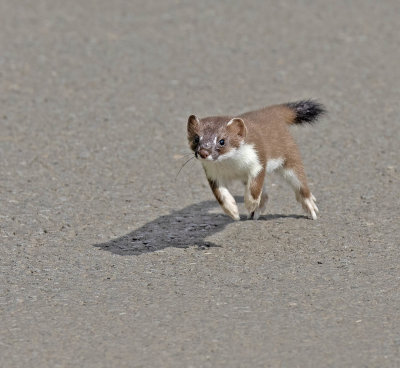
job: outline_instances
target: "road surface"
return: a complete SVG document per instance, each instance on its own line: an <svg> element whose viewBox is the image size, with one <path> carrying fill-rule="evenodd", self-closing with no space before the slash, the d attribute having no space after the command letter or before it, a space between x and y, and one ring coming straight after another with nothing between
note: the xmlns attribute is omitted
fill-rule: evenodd
<svg viewBox="0 0 400 368"><path fill-rule="evenodd" d="M0 1L0 288L0 367L400 367L400 184L400 42L398 1L253 1L62 1ZM317 198L321 216L314 222L304 216L290 189L276 177L270 177L268 213L257 221L246 221L240 184L232 187L241 207L242 221L233 223L217 206L198 162L193 160L175 177L189 152L186 143L186 123L188 115L236 114L266 105L316 97L330 112L314 126L292 129L301 150L312 191Z"/></svg>

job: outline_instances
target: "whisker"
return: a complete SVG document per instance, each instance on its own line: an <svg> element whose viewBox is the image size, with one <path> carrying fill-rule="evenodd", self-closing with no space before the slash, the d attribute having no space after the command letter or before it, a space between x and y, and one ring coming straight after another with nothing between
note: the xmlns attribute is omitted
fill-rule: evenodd
<svg viewBox="0 0 400 368"><path fill-rule="evenodd" d="M193 155L193 152L190 152L182 155L182 159L186 159L188 157Z"/></svg>
<svg viewBox="0 0 400 368"><path fill-rule="evenodd" d="M179 161L184 160L186 160L188 157L193 155L193 152L188 152L190 153L183 153L185 154L180 153L175 155L174 158Z"/></svg>
<svg viewBox="0 0 400 368"><path fill-rule="evenodd" d="M181 171L185 165L191 161L191 160L195 158L195 156L191 157L182 165L177 174L175 180L176 180Z"/></svg>

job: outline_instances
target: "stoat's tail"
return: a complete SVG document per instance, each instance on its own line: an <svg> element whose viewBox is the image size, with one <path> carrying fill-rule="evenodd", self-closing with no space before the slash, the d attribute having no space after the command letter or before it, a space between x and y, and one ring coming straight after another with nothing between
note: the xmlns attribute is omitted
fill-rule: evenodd
<svg viewBox="0 0 400 368"><path fill-rule="evenodd" d="M311 100L304 100L295 102L287 103L283 106L287 107L295 114L293 118L288 121L289 124L299 124L308 123L313 124L318 118L318 117L326 113L325 107L321 104L315 101Z"/></svg>

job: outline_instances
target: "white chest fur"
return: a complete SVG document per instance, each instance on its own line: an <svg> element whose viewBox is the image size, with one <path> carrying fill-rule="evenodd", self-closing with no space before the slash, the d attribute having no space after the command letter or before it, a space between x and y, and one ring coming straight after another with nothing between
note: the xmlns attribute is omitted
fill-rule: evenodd
<svg viewBox="0 0 400 368"><path fill-rule="evenodd" d="M239 148L232 150L226 154L221 156L215 161L209 161L203 160L202 164L208 178L221 183L227 183L233 180L239 180L246 181L250 178L255 177L260 171L262 167L255 149L253 145L249 144L242 144Z"/></svg>

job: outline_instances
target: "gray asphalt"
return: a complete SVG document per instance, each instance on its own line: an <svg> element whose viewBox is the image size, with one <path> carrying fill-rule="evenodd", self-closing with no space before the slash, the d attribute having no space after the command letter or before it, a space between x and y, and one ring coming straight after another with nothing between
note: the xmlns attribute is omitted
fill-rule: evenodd
<svg viewBox="0 0 400 368"><path fill-rule="evenodd" d="M400 67L399 1L208 1L105 1L20 1L0 0L0 20L0 364L4 367L400 367L400 184ZM270 179L268 214L257 221L246 221L241 186L232 186L244 218L234 223L217 207L198 162L192 161L175 178L189 151L186 145L186 122L189 115L237 114L255 108L304 98L317 98L330 112L313 127L292 129L302 153L312 192L317 196L320 215L316 222L305 218L290 189L276 177Z"/></svg>

